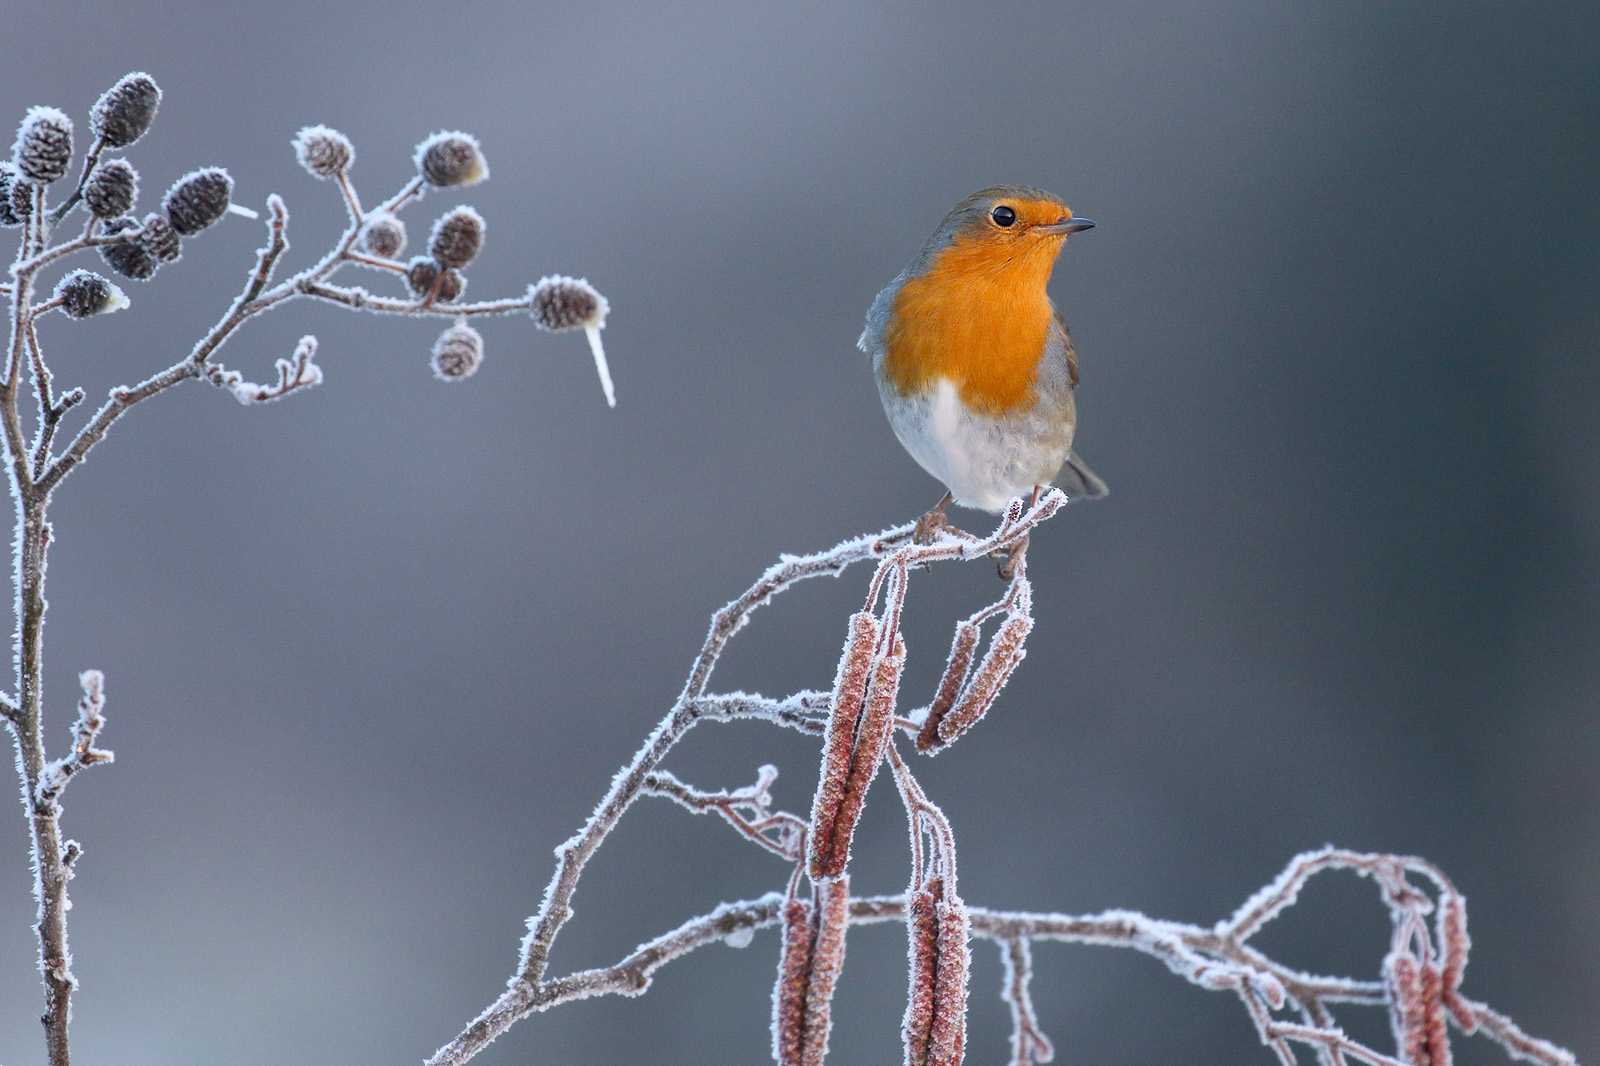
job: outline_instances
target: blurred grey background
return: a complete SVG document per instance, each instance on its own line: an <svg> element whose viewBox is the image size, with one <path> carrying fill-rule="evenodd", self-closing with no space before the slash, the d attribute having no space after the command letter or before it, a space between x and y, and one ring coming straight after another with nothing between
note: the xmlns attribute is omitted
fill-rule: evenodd
<svg viewBox="0 0 1600 1066"><path fill-rule="evenodd" d="M440 325L294 304L251 325L221 356L259 381L304 332L319 335L326 385L260 410L191 384L133 411L57 496L48 634L50 743L65 745L82 668L106 671L114 764L69 790L65 830L86 849L73 887L77 1061L139 1065L419 1062L501 990L552 858L677 692L711 614L777 558L912 519L941 492L894 443L855 341L867 306L957 199L996 181L1040 184L1101 225L1071 242L1052 282L1082 356L1080 452L1114 488L1104 505L1074 507L1034 537L1037 619L1028 658L990 720L922 774L960 834L962 895L980 905L1080 912L1118 906L1207 924L1225 915L1296 852L1328 843L1427 855L1468 894L1474 949L1465 989L1590 1061L1600 1054L1600 721L1600 9L1591 3L829 4L229 4L96 0L22 12L1 82L14 118L32 103L86 109L123 72L148 70L167 94L152 132L132 150L148 208L188 168L227 165L246 205L279 191L292 208L290 267L312 262L343 225L337 192L298 169L289 140L306 123L332 124L357 143L356 184L370 203L408 178L412 147L429 132L460 127L482 138L494 180L409 211L413 247L442 210L469 201L490 221L469 296L515 295L546 272L588 276L606 295L619 407L606 410L582 337L541 334L520 317L485 322L486 365L464 385L434 381L426 357ZM739 952L718 945L666 969L644 999L588 1001L521 1024L484 1063L765 1062L774 934ZM1041 945L1035 998L1062 1063L1268 1062L1239 1006L1128 952ZM788 871L711 820L643 803L592 865L553 968L597 965L718 902L780 888ZM45 329L58 380L95 394L169 364L228 305L261 244L261 225L229 217L111 317ZM827 685L864 572L793 591L736 640L715 685L776 693ZM1370 884L1332 876L1262 946L1316 971L1375 974L1388 925ZM13 807L0 828L0 1062L41 1061L24 823ZM855 935L839 996L836 1062L896 1061L904 990L902 933L878 926ZM706 788L742 784L770 760L784 807L809 805L815 742L749 723L697 730L668 765ZM986 565L919 575L912 591L910 694L930 691L957 619L998 590ZM857 846L857 889L895 892L905 883L902 814L880 781ZM995 950L976 946L970 1061L1002 1061L1007 1029ZM1497 1047L1459 1040L1458 1062L1503 1062ZM1380 1013L1350 1011L1354 1032L1382 1036Z"/></svg>

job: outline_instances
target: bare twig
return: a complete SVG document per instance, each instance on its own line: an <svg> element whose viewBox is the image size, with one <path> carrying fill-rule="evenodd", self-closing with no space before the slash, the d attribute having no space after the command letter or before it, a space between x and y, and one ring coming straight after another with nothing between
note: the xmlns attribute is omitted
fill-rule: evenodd
<svg viewBox="0 0 1600 1066"><path fill-rule="evenodd" d="M707 792L689 786L667 771L657 770L647 775L641 789L642 794L668 797L695 813L716 813L744 837L790 862L799 862L806 828L805 820L791 813L772 810L770 788L778 773L776 766L765 765L760 768L757 781L752 785L729 791Z"/></svg>

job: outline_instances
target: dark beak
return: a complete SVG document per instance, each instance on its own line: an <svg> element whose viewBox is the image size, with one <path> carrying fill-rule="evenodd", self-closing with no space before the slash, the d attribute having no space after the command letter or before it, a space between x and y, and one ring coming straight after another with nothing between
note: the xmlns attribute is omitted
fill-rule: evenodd
<svg viewBox="0 0 1600 1066"><path fill-rule="evenodd" d="M1069 234L1093 228L1096 224L1089 219L1073 217L1038 227L1041 231L1049 233Z"/></svg>

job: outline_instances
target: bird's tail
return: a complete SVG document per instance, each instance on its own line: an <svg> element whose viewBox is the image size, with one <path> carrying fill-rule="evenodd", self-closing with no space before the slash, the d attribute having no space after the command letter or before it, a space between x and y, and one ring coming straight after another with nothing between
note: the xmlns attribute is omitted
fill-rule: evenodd
<svg viewBox="0 0 1600 1066"><path fill-rule="evenodd" d="M1067 459L1060 472L1053 483L1064 492L1070 500L1103 498L1109 494L1108 486L1087 467L1075 452L1070 452Z"/></svg>

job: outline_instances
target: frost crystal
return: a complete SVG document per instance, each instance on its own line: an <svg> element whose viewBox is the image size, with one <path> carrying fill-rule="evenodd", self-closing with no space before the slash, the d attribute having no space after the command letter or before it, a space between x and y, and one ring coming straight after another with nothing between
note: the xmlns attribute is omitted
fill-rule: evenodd
<svg viewBox="0 0 1600 1066"><path fill-rule="evenodd" d="M406 243L406 232L403 222L394 215L385 212L372 214L364 224L361 236L361 246L369 253L375 256L392 259L397 258L404 250Z"/></svg>
<svg viewBox="0 0 1600 1066"><path fill-rule="evenodd" d="M415 161L422 176L429 184L438 187L475 184L489 178L489 170L477 140L468 134L456 130L434 134L417 146Z"/></svg>
<svg viewBox="0 0 1600 1066"><path fill-rule="evenodd" d="M126 213L133 207L137 193L137 173L131 165L122 159L109 159L97 164L84 188L83 197L90 211L98 218L111 219Z"/></svg>
<svg viewBox="0 0 1600 1066"><path fill-rule="evenodd" d="M147 131L153 120L161 99L161 92L155 81L144 72L133 72L123 77L102 95L90 111L90 131L109 148L121 148L132 144Z"/></svg>
<svg viewBox="0 0 1600 1066"><path fill-rule="evenodd" d="M128 305L129 301L120 288L102 276L84 269L76 269L65 275L58 283L54 292L54 298L62 302L62 309L69 317L78 319L119 310Z"/></svg>
<svg viewBox="0 0 1600 1066"><path fill-rule="evenodd" d="M460 318L457 323L442 333L433 347L432 364L436 376L445 381L460 380L470 376L476 372L482 362L483 348L481 335Z"/></svg>
<svg viewBox="0 0 1600 1066"><path fill-rule="evenodd" d="M307 171L321 179L332 178L347 169L354 160L354 148L349 139L341 133L325 126L319 125L300 129L293 143L298 160Z"/></svg>
<svg viewBox="0 0 1600 1066"><path fill-rule="evenodd" d="M220 168L207 168L185 174L167 192L163 204L173 228L182 236L193 236L218 221L227 210L233 183L227 172Z"/></svg>
<svg viewBox="0 0 1600 1066"><path fill-rule="evenodd" d="M21 125L13 149L13 165L30 181L45 184L55 181L65 174L70 163L72 154L72 123L69 117L58 109L38 106L30 108Z"/></svg>
<svg viewBox="0 0 1600 1066"><path fill-rule="evenodd" d="M434 259L443 266L451 268L465 268L476 257L483 245L485 222L481 215L470 206L460 206L438 219L433 228L430 238L430 251Z"/></svg>

